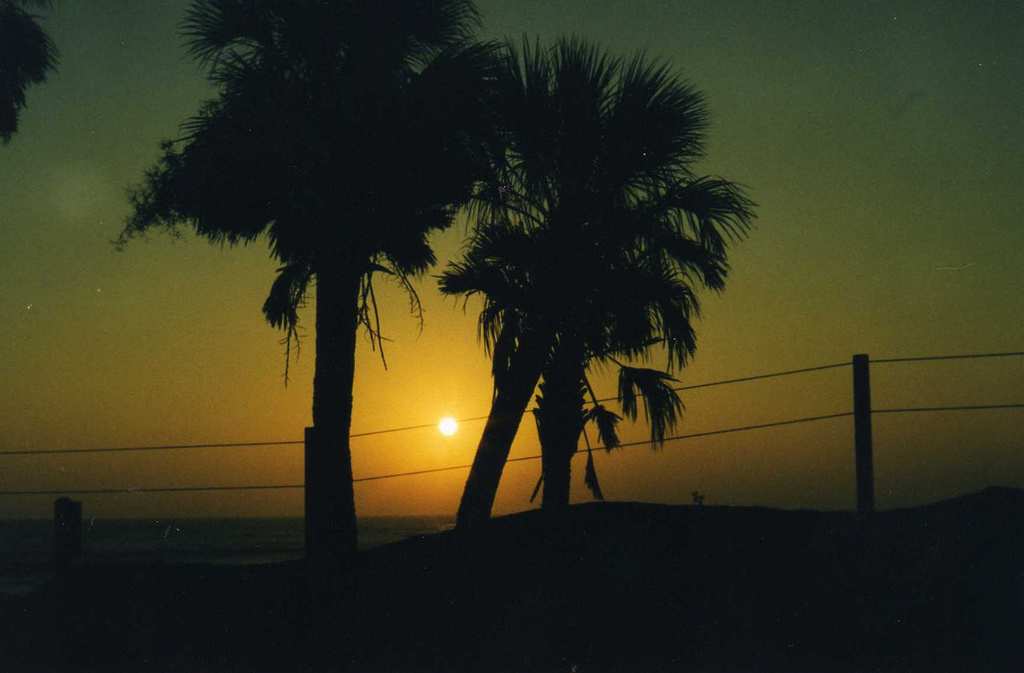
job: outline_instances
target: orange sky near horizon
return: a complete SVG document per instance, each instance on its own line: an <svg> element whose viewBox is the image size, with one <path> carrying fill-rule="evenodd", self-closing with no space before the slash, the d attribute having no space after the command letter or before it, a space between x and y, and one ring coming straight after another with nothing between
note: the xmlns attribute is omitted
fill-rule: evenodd
<svg viewBox="0 0 1024 673"><path fill-rule="evenodd" d="M972 9L918 2L827 6L809 2L778 8L749 0L722 7L686 2L497 2L480 2L489 36L579 32L622 54L641 47L668 60L707 94L712 115L708 158L699 169L744 183L759 206L756 230L731 255L733 271L723 296L704 295L697 357L678 377L690 384L850 360L854 352L883 357L1024 350L1024 231L1018 178L1024 169L1024 97L1017 81L1024 68L1024 8L982 3ZM169 137L209 92L174 32L185 2L159 4L65 0L45 23L63 53L59 73L31 92L21 131L0 153L0 283L0 451L299 439L310 420L313 314L305 309L305 346L284 387L281 335L266 325L259 310L275 272L264 242L223 250L194 238L151 237L117 253L110 244L128 211L125 190L156 157L158 140ZM673 442L656 451L642 446L595 456L603 489L608 499L685 503L699 490L710 504L853 508L852 419L842 419ZM362 339L358 351L353 433L487 415L491 391L489 365L475 337L476 304L442 298L429 274L416 284L426 309L422 334L397 287L381 288L389 369ZM875 416L876 501L883 508L911 505L995 484L1024 487L1021 410ZM301 483L303 449L298 445L116 454L0 457L0 490ZM852 410L851 372L843 369L686 392L681 434ZM875 408L1024 402L1024 357L871 367ZM87 517L293 516L301 514L301 490L83 496ZM465 421L451 438L432 428L353 439L356 477L469 464L483 423ZM356 484L357 510L361 515L454 514L467 471L455 471ZM509 463L495 507L499 514L528 508L540 461ZM0 497L0 518L50 515L52 496ZM456 257L466 232L462 221L433 240L441 264ZM512 456L538 453L532 418L524 419ZM572 497L586 500L580 456L574 463ZM615 393L609 374L595 373L598 395ZM623 429L624 441L643 440L645 427Z"/></svg>

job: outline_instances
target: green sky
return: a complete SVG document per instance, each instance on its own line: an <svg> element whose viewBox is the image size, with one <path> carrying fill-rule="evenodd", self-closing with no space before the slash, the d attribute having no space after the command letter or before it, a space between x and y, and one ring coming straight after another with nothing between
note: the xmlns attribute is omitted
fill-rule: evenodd
<svg viewBox="0 0 1024 673"><path fill-rule="evenodd" d="M692 383L848 360L854 352L885 356L1024 350L1024 232L1019 178L1024 172L1024 4L1016 2L690 2L686 0L481 0L486 37L580 33L623 55L641 49L668 62L706 93L712 115L708 158L699 169L742 182L759 205L757 229L732 255L733 272L724 295L705 297L697 359L679 378ZM20 130L0 158L0 450L298 439L310 419L312 340L283 386L281 335L264 324L259 310L274 273L264 242L223 250L190 237L133 242L121 253L111 246L128 211L126 190L157 157L157 147L211 93L176 33L185 1L60 0L45 22L63 57L58 74L31 92ZM697 489L712 503L839 508L853 506L852 422L841 419L779 430L734 434L598 456L602 485L609 498L686 503ZM490 397L489 366L474 337L475 313L439 296L429 276L418 285L427 311L421 334L398 290L386 291L387 372L364 341L358 356L354 432L486 414ZM1024 486L1019 411L875 417L876 466L880 507L907 505L995 483ZM142 454L0 458L0 490L301 482L300 446ZM687 393L683 433L850 410L849 369ZM1024 402L1024 358L924 365L876 365L872 371L876 407ZM299 492L219 494L91 496L86 510L104 516L286 515L300 512ZM481 424L465 423L453 439L426 430L353 440L356 476L469 463ZM466 474L457 472L356 485L361 514L453 513ZM540 463L509 465L496 508L503 512L526 508ZM46 515L50 499L0 497L0 516ZM457 254L465 233L462 223L434 241L442 263ZM516 456L538 451L529 419L513 450ZM579 462L572 491L584 496ZM599 393L614 391L598 372Z"/></svg>

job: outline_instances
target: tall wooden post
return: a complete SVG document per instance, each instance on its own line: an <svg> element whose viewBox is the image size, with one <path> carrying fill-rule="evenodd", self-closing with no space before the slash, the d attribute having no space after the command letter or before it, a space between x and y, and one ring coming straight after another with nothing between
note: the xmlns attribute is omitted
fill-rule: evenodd
<svg viewBox="0 0 1024 673"><path fill-rule="evenodd" d="M66 497L61 497L54 502L54 562L58 572L64 572L69 568L73 559L80 554L82 547L81 537L82 533L81 521L82 517L82 503Z"/></svg>
<svg viewBox="0 0 1024 673"><path fill-rule="evenodd" d="M861 514L868 514L874 511L874 485L870 387L869 358L868 354L855 354L853 358L854 429L857 493L857 511Z"/></svg>

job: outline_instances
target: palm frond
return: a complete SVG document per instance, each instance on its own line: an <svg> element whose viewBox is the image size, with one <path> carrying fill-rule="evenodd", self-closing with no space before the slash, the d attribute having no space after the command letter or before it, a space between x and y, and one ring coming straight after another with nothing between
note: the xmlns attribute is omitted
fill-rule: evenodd
<svg viewBox="0 0 1024 673"><path fill-rule="evenodd" d="M58 51L52 40L37 22L38 17L23 9L21 5L48 8L49 2L0 2L0 141L6 144L17 130L21 111L26 107L28 86L45 82L48 75L55 70L59 59Z"/></svg>
<svg viewBox="0 0 1024 673"><path fill-rule="evenodd" d="M217 103L208 103L192 122L189 143L180 149L170 142L162 144L162 154L155 167L147 171L142 184L129 191L133 209L122 235L123 241L152 227L172 228L181 223L189 223L198 234L214 242L233 244L254 240L273 223L285 221L284 213L277 209L287 199L281 188L288 183L278 171L283 168L273 157L275 148L252 142L252 130L246 117L238 118L233 111ZM285 254L280 257L284 261L295 255ZM261 166L261 171L254 171L252 166Z"/></svg>
<svg viewBox="0 0 1024 673"><path fill-rule="evenodd" d="M680 235L676 232L659 232L646 242L646 249L665 256L675 268L685 275L692 286L694 280L707 288L717 291L723 290L729 267L725 252L714 252L697 241Z"/></svg>
<svg viewBox="0 0 1024 673"><path fill-rule="evenodd" d="M380 313L373 282L373 269L362 275L357 310L357 322L366 330L372 350L378 353L380 357L385 370L388 368L384 346L384 341L390 340L383 336L383 331L381 325ZM418 306L418 297L413 289L412 297Z"/></svg>
<svg viewBox="0 0 1024 673"><path fill-rule="evenodd" d="M701 244L716 254L723 254L727 242L740 240L745 237L752 225L755 205L740 186L721 178L702 177L676 185L664 198L680 230L691 233Z"/></svg>
<svg viewBox="0 0 1024 673"><path fill-rule="evenodd" d="M280 267L262 309L268 323L275 328L291 330L298 324L298 310L303 306L308 288L313 272L308 262L298 261L291 264Z"/></svg>
<svg viewBox="0 0 1024 673"><path fill-rule="evenodd" d="M610 451L620 445L620 440L617 433L617 426L622 418L601 404L595 404L585 412L584 418L585 422L594 422L598 432L598 437L606 450Z"/></svg>
<svg viewBox="0 0 1024 673"><path fill-rule="evenodd" d="M250 0L194 0L186 11L179 33L185 38L189 54L205 66L216 71L224 56L239 57L262 45L266 47L272 43L273 7L272 3Z"/></svg>
<svg viewBox="0 0 1024 673"><path fill-rule="evenodd" d="M605 500L599 481L593 457L592 448L585 428L583 428L583 434L587 449L587 458L584 475L584 484L591 492L594 498L601 501Z"/></svg>
<svg viewBox="0 0 1024 673"><path fill-rule="evenodd" d="M667 373L652 369L632 367L621 365L619 374L618 395L624 414L635 421L638 415L638 397L643 399L644 418L650 426L652 442L659 444L663 443L667 430L675 427L684 408L678 393L670 384L677 381Z"/></svg>
<svg viewBox="0 0 1024 673"><path fill-rule="evenodd" d="M482 24L481 15L472 0L410 0L410 11L401 15L405 21L404 28L414 48L409 49L415 63L426 63L439 51L466 42ZM391 8L384 3L372 2L382 10L391 14Z"/></svg>
<svg viewBox="0 0 1024 673"><path fill-rule="evenodd" d="M299 318L298 311L304 306L308 288L313 272L308 262L297 261L280 268L262 308L265 317L269 324L286 332L283 342L285 349L284 381L286 386L289 380L290 358L293 341L297 354L302 345L298 329Z"/></svg>
<svg viewBox="0 0 1024 673"><path fill-rule="evenodd" d="M616 91L610 114L608 138L608 164L614 181L622 187L636 187L647 190L671 183L688 174L692 163L704 156L704 137L708 124L708 116L703 95L690 84L672 73L668 65L649 60L642 54L636 54L624 67Z"/></svg>

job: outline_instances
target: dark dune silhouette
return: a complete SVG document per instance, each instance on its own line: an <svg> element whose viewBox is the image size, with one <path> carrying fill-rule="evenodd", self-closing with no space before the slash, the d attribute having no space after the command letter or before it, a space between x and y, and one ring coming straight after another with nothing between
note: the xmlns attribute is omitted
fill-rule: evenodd
<svg viewBox="0 0 1024 673"><path fill-rule="evenodd" d="M881 513L867 521L847 512L785 511L760 508L601 503L574 506L557 515L535 512L500 518L472 533L445 533L390 545L360 554L350 671L708 671L1008 671L1022 668L1017 636L1024 613L1024 489L994 489L928 506ZM54 620L53 610L63 591L57 583L34 596L0 603L0 618L8 625L0 651L0 670L17 671L63 666L68 670L183 671L208 670L319 670L306 629L303 565L294 563L258 567L170 566L80 567L69 576L63 615Z"/></svg>

